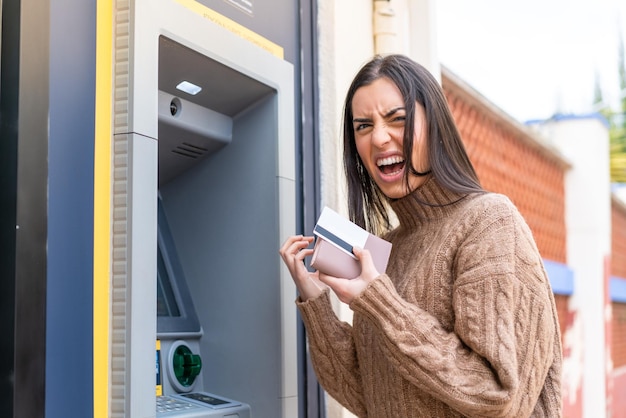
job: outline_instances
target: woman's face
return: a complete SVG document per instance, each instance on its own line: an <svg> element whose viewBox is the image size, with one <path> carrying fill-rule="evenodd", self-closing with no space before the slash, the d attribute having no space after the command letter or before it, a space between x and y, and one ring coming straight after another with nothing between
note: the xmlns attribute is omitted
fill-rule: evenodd
<svg viewBox="0 0 626 418"><path fill-rule="evenodd" d="M406 111L403 98L397 86L387 78L379 78L371 84L361 87L356 91L352 101L353 125L357 151L369 174L381 190L388 198L397 199L405 196L425 182L427 177L409 174L408 190L404 178L404 173L408 168L403 153L403 140L406 118ZM414 142L412 156L412 163L417 172L424 172L430 170L426 149L426 132L424 108L417 102L416 107L414 126Z"/></svg>

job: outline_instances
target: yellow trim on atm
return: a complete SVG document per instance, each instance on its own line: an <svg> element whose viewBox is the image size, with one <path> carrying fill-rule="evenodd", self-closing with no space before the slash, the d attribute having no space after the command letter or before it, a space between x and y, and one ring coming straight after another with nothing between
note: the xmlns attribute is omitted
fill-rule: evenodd
<svg viewBox="0 0 626 418"><path fill-rule="evenodd" d="M113 3L108 0L97 0L96 19L95 127L94 138L94 210L93 319L93 393L94 418L106 418L109 414L109 354L110 294L111 210L110 206L111 186L112 97L113 13Z"/></svg>
<svg viewBox="0 0 626 418"><path fill-rule="evenodd" d="M162 396L163 392L162 379L163 379L162 372L163 368L161 354L161 341L156 339L156 359L157 365L156 370L157 374L156 391L156 396Z"/></svg>
<svg viewBox="0 0 626 418"><path fill-rule="evenodd" d="M207 19L228 30L242 38L260 47L281 59L284 59L284 52L283 48L243 26L232 20L199 3L195 0L175 0L180 4L199 15Z"/></svg>

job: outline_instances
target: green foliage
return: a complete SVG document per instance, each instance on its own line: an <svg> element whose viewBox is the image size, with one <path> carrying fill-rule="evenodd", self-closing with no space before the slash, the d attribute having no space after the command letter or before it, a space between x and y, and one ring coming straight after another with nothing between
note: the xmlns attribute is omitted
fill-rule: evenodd
<svg viewBox="0 0 626 418"><path fill-rule="evenodd" d="M599 111L606 117L609 122L610 156L610 175L612 183L626 183L626 69L623 38L620 35L619 48L618 72L619 78L619 84L621 95L620 105L621 109L616 112L612 112L606 107ZM597 103L603 103L600 92L600 96L596 95L594 99ZM596 90L598 86L596 79Z"/></svg>
<svg viewBox="0 0 626 418"><path fill-rule="evenodd" d="M619 126L612 123L609 131L610 147L610 175L612 183L626 183L626 130L623 125Z"/></svg>

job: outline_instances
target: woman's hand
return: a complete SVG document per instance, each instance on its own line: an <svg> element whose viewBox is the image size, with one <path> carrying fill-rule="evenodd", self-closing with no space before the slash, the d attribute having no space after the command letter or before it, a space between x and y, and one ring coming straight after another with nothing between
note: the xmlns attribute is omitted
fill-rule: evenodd
<svg viewBox="0 0 626 418"><path fill-rule="evenodd" d="M319 274L319 280L329 286L336 294L340 301L349 304L366 288L369 283L379 277L380 274L375 267L369 251L354 246L353 253L359 261L361 265L361 274L357 277L353 279L346 279L329 276L322 273Z"/></svg>
<svg viewBox="0 0 626 418"><path fill-rule="evenodd" d="M313 273L308 271L304 263L305 258L313 254L313 249L308 248L315 238L311 236L298 235L289 237L280 249L279 252L293 279L299 292L302 301L319 296L327 286L320 282L318 278L319 274L317 271Z"/></svg>

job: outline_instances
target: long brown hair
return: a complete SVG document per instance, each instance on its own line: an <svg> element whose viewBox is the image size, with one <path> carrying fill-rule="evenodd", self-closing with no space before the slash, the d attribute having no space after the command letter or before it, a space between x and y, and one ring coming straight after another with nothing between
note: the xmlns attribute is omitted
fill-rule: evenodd
<svg viewBox="0 0 626 418"><path fill-rule="evenodd" d="M374 233L381 233L390 228L390 219L387 209L388 198L382 193L367 171L357 152L353 124L352 102L355 93L359 88L370 84L379 78L387 78L397 86L403 96L406 113L406 121L403 140L403 152L408 165L404 175L407 186L410 174L417 172L411 158L414 139L414 124L417 102L424 108L427 130L426 135L431 174L440 185L454 192L464 194L484 191L481 186L472 164L467 154L442 89L435 78L422 66L404 55L376 56L361 68L351 83L345 99L343 119L344 151L344 168L347 180L349 216L352 221Z"/></svg>

